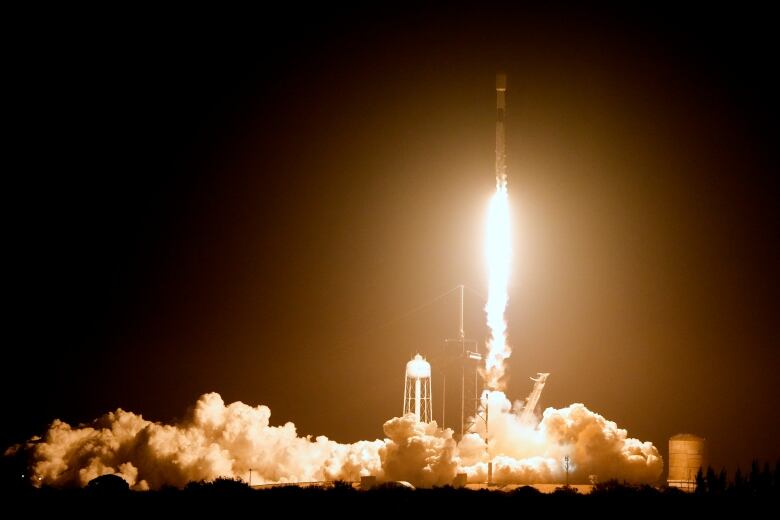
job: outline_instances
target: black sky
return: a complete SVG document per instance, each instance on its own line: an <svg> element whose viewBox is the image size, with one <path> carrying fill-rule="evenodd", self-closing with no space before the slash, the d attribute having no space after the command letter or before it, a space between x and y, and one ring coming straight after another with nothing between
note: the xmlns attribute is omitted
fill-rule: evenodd
<svg viewBox="0 0 780 520"><path fill-rule="evenodd" d="M55 416L78 424L119 406L159 421L176 418L204 391L219 391L225 399L271 406L273 422L293 420L301 433L324 434L343 442L380 436L383 421L400 413L403 365L413 352L435 353L441 339L455 332L455 302L450 296L418 313L404 314L462 282L484 294L481 236L485 205L492 189L494 73L508 72L509 179L515 218L516 257L509 313L511 398L522 398L529 390L527 375L551 371L543 406L581 402L666 452L667 437L684 430L709 438L715 465L746 465L751 458L778 459L778 271L776 37L769 13L758 10L682 10L651 7L641 11L394 8L353 11L268 11L260 13L14 13L9 19L5 136L7 302L3 389L12 416L0 436L4 446L41 432ZM467 331L484 340L484 321L476 294L467 305Z"/></svg>

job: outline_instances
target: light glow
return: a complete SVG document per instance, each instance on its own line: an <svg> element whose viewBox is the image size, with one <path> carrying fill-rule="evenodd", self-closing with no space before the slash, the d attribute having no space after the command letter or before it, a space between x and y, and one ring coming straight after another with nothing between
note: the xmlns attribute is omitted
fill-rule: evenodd
<svg viewBox="0 0 780 520"><path fill-rule="evenodd" d="M487 344L487 353L485 369L485 379L487 387L492 390L502 389L505 372L505 361L511 354L511 349L507 343L507 324L505 314L508 301L508 287L512 252L511 247L511 233L508 189L505 182L499 182L495 192L490 201L488 209L485 250L488 274L488 299L485 309L490 335Z"/></svg>

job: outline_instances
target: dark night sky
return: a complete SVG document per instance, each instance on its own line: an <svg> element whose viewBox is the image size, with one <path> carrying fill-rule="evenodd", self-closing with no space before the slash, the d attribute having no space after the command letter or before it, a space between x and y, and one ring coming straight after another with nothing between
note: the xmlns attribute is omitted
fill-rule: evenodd
<svg viewBox="0 0 780 520"><path fill-rule="evenodd" d="M667 437L684 430L707 437L716 466L780 457L777 380L780 308L778 230L776 32L768 12L685 12L648 7L644 12L441 10L334 12L267 12L229 18L206 13L102 13L21 13L11 18L6 103L6 333L2 387L11 416L0 435L4 446L41 432L55 416L77 424L120 406L159 421L179 418L201 393L218 390L225 399L270 406L274 423L293 420L301 433L324 434L343 442L380 436L383 421L400 413L404 363L415 350L433 354L456 329L454 295L416 313L404 314L462 282L480 294L486 291L481 242L486 203L493 189L494 75L499 67L508 73L508 162L515 231L515 257L510 304L510 398L524 397L537 370L552 373L541 402L545 407L581 402L666 452ZM478 296L467 294L467 333L482 341L486 333Z"/></svg>

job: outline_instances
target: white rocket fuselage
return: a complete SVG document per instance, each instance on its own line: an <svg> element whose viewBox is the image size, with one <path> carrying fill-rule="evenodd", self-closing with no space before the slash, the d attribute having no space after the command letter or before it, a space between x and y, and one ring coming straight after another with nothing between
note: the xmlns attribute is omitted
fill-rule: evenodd
<svg viewBox="0 0 780 520"><path fill-rule="evenodd" d="M499 73L496 77L496 86L497 102L496 106L497 110L496 115L496 158L495 165L496 181L498 186L506 186L507 182L506 161L505 131L504 122L506 107L506 93L507 83L505 74Z"/></svg>

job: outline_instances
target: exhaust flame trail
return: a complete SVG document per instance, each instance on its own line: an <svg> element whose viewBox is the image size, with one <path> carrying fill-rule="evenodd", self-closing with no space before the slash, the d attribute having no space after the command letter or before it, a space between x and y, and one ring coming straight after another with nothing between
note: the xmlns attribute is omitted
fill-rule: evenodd
<svg viewBox="0 0 780 520"><path fill-rule="evenodd" d="M509 201L506 182L499 180L495 193L491 199L488 210L485 249L488 272L488 299L485 309L490 335L487 344L487 352L485 371L486 384L489 389L496 390L502 388L505 369L504 362L512 353L507 341L507 326L505 312L508 301L508 288L511 258L511 235Z"/></svg>

